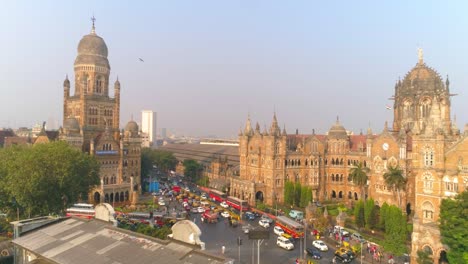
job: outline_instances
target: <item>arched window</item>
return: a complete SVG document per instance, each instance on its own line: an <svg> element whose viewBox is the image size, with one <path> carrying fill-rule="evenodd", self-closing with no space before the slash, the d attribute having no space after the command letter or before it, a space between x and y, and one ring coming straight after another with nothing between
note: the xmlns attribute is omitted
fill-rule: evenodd
<svg viewBox="0 0 468 264"><path fill-rule="evenodd" d="M423 191L426 192L432 192L433 190L433 186L434 178L431 173L427 172L423 174Z"/></svg>
<svg viewBox="0 0 468 264"><path fill-rule="evenodd" d="M280 151L280 143L278 143L280 142L276 143L275 148L275 152L277 155Z"/></svg>
<svg viewBox="0 0 468 264"><path fill-rule="evenodd" d="M426 201L422 204L423 218L426 220L433 220L434 214L434 207L431 202L427 201Z"/></svg>
<svg viewBox="0 0 468 264"><path fill-rule="evenodd" d="M421 102L421 117L426 118L428 118L430 114L431 107L431 100L427 98Z"/></svg>
<svg viewBox="0 0 468 264"><path fill-rule="evenodd" d="M428 167L432 167L434 164L434 151L432 147L428 146L427 146L423 148L423 160L424 166Z"/></svg>

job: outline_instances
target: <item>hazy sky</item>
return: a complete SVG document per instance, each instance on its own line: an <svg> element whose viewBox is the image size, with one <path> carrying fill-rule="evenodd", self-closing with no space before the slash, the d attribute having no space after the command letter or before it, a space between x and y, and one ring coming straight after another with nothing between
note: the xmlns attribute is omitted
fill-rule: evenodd
<svg viewBox="0 0 468 264"><path fill-rule="evenodd" d="M139 122L141 109L151 109L158 112L158 128L165 127L185 135L235 137L249 113L254 123L258 121L261 127L269 126L275 108L281 127L284 123L288 132L310 133L315 128L318 133L326 133L339 115L342 125L356 133L367 128L370 123L375 132L380 132L386 120L393 122L393 111L385 110L398 79L402 78L417 63L417 47L424 48L424 61L444 77L449 74L452 93L460 94L452 99L452 116L457 114L457 123L461 129L468 120L467 87L468 81L468 1L264 1L256 0L234 1L115 1L42 1L3 1L0 10L0 99L0 127L32 126L36 123L54 119L62 125L63 97L63 80L67 73L74 86L73 65L79 40L91 30L90 16L96 16L96 31L107 43L111 68L111 84L118 74L122 87L121 118L123 126L132 116Z"/></svg>

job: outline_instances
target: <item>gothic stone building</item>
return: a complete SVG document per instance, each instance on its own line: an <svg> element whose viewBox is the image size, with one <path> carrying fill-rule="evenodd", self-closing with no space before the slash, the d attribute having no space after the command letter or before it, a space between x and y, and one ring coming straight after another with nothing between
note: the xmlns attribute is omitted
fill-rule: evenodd
<svg viewBox="0 0 468 264"><path fill-rule="evenodd" d="M379 206L385 202L398 206L413 218L411 262L416 262L417 250L424 250L431 252L435 262L442 261L446 250L440 241L440 233L438 226L441 200L452 197L466 189L468 185L468 131L466 127L462 135L451 120L450 84L447 78L444 82L437 72L424 63L421 50L418 63L404 78L396 83L394 98L394 120L392 130L385 124L383 131L379 134L374 134L369 128L366 134L352 135L337 121L326 135L302 135L296 134L288 135L285 130L280 130L275 113L270 129L261 132L258 123L254 130L248 118L245 129L239 134L240 176L231 178L231 194L253 203L257 200L262 200L271 205L276 201L283 202L283 188L286 181L299 182L303 185L312 186L314 200L336 200L350 205L361 197L372 197ZM406 188L398 196L396 191L386 185L383 176L390 166L398 166L402 169L407 180ZM363 194L358 186L353 183L349 177L350 172L354 165L360 163L369 168L369 180Z"/></svg>
<svg viewBox="0 0 468 264"><path fill-rule="evenodd" d="M59 138L89 154L95 156L100 164L100 185L94 187L87 200L94 203L106 202L111 203L136 203L141 192L140 179L140 159L141 140L138 125L133 121L128 122L123 131L119 131L120 113L120 83L117 79L114 84L114 99L109 96L109 83L110 67L108 59L108 49L103 39L95 33L94 23L90 34L84 36L80 41L78 47L78 54L75 60L74 67L75 75L74 94L70 95L70 82L67 77L64 82L63 114L64 118L63 125L60 129Z"/></svg>

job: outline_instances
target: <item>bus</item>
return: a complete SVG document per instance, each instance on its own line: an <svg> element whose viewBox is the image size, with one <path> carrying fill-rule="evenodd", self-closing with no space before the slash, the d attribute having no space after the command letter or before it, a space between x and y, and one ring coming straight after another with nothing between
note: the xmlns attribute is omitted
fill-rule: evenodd
<svg viewBox="0 0 468 264"><path fill-rule="evenodd" d="M221 202L225 201L227 197L226 193L216 190L210 190L209 193L209 197L214 201Z"/></svg>
<svg viewBox="0 0 468 264"><path fill-rule="evenodd" d="M89 219L94 218L95 214L95 210L93 205L92 204L78 203L77 204L73 204L71 207L66 209L66 216L72 216L84 218Z"/></svg>
<svg viewBox="0 0 468 264"><path fill-rule="evenodd" d="M226 200L226 203L231 207L236 209L240 211L247 211L249 210L249 206L247 201L246 200L242 200L238 198L232 196L228 196Z"/></svg>
<svg viewBox="0 0 468 264"><path fill-rule="evenodd" d="M152 216L151 213L147 212L131 212L127 214L128 219L134 222L138 222L144 224L149 224Z"/></svg>
<svg viewBox="0 0 468 264"><path fill-rule="evenodd" d="M275 225L281 227L285 233L286 233L290 235L295 239L300 238L304 236L304 226L297 222L291 219L286 216L278 216L276 219Z"/></svg>

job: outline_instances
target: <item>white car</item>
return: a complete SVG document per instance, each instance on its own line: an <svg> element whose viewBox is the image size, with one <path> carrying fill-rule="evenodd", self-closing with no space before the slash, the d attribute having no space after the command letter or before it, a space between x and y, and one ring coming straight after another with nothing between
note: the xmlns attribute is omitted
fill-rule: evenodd
<svg viewBox="0 0 468 264"><path fill-rule="evenodd" d="M159 200L158 203L160 206L165 206L165 201L163 200Z"/></svg>
<svg viewBox="0 0 468 264"><path fill-rule="evenodd" d="M266 220L262 219L259 221L259 225L265 228L269 228L270 226L269 222Z"/></svg>
<svg viewBox="0 0 468 264"><path fill-rule="evenodd" d="M275 234L279 236L282 236L280 235L284 234L284 230L280 227L279 226L275 226L273 231L274 231Z"/></svg>
<svg viewBox="0 0 468 264"><path fill-rule="evenodd" d="M229 212L225 211L224 210L221 214L221 216L225 217L223 218L228 218L230 216Z"/></svg>
<svg viewBox="0 0 468 264"><path fill-rule="evenodd" d="M321 251L326 251L328 250L328 246L321 240L316 240L312 242L312 245Z"/></svg>
<svg viewBox="0 0 468 264"><path fill-rule="evenodd" d="M224 208L228 208L230 206L224 201L220 203L220 206Z"/></svg>
<svg viewBox="0 0 468 264"><path fill-rule="evenodd" d="M294 249L294 244L288 239L284 237L280 236L277 239L277 244L278 246L283 248L287 250L291 250Z"/></svg>
<svg viewBox="0 0 468 264"><path fill-rule="evenodd" d="M201 207L198 207L197 209L199 213L204 213L205 212L205 208Z"/></svg>
<svg viewBox="0 0 468 264"><path fill-rule="evenodd" d="M203 194L199 197L202 199L207 199L207 198L206 194Z"/></svg>

